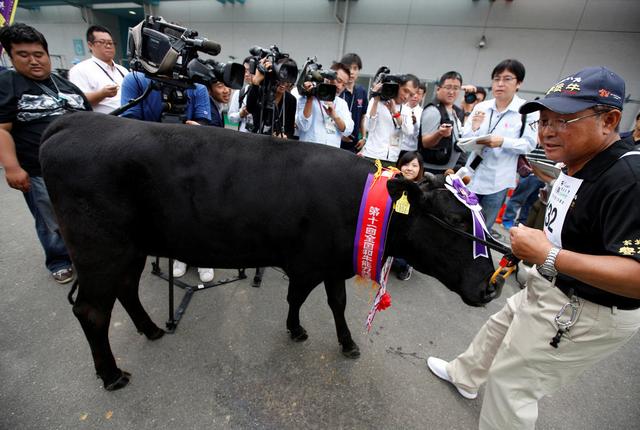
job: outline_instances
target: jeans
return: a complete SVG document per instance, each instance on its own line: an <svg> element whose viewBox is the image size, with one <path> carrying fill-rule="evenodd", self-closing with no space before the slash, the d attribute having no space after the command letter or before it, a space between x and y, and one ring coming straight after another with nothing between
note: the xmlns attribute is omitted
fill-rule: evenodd
<svg viewBox="0 0 640 430"><path fill-rule="evenodd" d="M64 242L59 232L59 228L43 178L39 176L30 176L31 187L29 191L23 194L26 202L35 220L36 232L45 253L45 264L48 270L52 273L62 269L69 268L72 264Z"/></svg>
<svg viewBox="0 0 640 430"><path fill-rule="evenodd" d="M483 195L478 195L479 200L485 220L486 227L490 231L493 225L503 203L507 194L508 189L504 189L495 193Z"/></svg>
<svg viewBox="0 0 640 430"><path fill-rule="evenodd" d="M532 174L521 179L513 194L507 203L502 222L507 221L513 222L519 207L520 211L518 217L518 223L525 223L530 209L537 199L538 197L538 190L545 185L539 178Z"/></svg>

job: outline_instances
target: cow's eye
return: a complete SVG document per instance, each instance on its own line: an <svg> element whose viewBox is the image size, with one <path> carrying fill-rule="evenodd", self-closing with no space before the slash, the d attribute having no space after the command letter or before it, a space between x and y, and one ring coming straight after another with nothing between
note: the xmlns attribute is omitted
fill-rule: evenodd
<svg viewBox="0 0 640 430"><path fill-rule="evenodd" d="M465 217L459 214L450 214L446 217L446 221L451 225L457 228L464 229L466 228L466 222Z"/></svg>

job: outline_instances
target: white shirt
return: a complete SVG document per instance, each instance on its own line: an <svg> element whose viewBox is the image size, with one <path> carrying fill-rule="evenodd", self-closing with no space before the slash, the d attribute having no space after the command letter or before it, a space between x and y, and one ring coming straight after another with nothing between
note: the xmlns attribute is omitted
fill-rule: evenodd
<svg viewBox="0 0 640 430"><path fill-rule="evenodd" d="M80 88L85 93L90 93L98 91L105 86L110 85L117 84L119 88L117 94L113 97L109 97L105 98L96 105L92 106L95 112L108 113L121 106L121 84L125 75L129 73L127 69L115 63L111 66L95 57L92 57L79 63L70 69L68 77L70 81Z"/></svg>
<svg viewBox="0 0 640 430"><path fill-rule="evenodd" d="M341 133L333 120L321 106L322 102L315 97L312 104L312 111L310 117L306 119L303 112L308 97L302 96L298 99L296 117L296 122L299 135L301 141L313 142L335 147L340 149L341 139L342 136L349 136L353 130L354 124L347 103L341 98L336 96L333 101L335 110L337 115L345 124L345 128Z"/></svg>
<svg viewBox="0 0 640 430"><path fill-rule="evenodd" d="M228 117L231 122L235 123L239 123L239 131L244 132L248 132L247 127L247 118L251 116L251 114L249 114L243 118L240 117L240 110L246 106L247 93L249 89L251 84L246 84L240 90L234 91L230 101L228 112ZM239 96L242 91L244 95L242 106L239 105Z"/></svg>
<svg viewBox="0 0 640 430"><path fill-rule="evenodd" d="M481 152L482 161L477 168L469 185L469 189L477 194L484 195L495 193L508 188L515 188L517 176L517 160L519 155L529 153L536 147L537 133L526 124L521 138L519 137L522 121L521 115L517 110L527 101L515 95L508 107L500 114L496 109L495 99L484 101L475 106L470 116L465 123L462 137L480 136L488 134L503 136L504 142L500 147L494 148L485 147ZM474 132L471 129L473 115L478 111L485 111L485 119L478 130ZM540 112L534 112L527 115L526 120L527 124L538 120ZM467 166L468 168L476 157L475 152L468 157Z"/></svg>
<svg viewBox="0 0 640 430"><path fill-rule="evenodd" d="M377 106L377 111L375 116L371 116L371 111L374 105L374 100L370 99L365 119L367 134L367 140L361 152L365 157L393 162L397 161L401 147L401 142L402 134L412 135L415 128L412 121L410 110L400 106L400 111L402 122L401 128L396 126L389 110L384 102L380 101Z"/></svg>
<svg viewBox="0 0 640 430"><path fill-rule="evenodd" d="M401 151L416 151L418 148L418 144L417 139L419 132L421 119L423 108L418 105L412 108L406 103L403 107L403 111L406 109L410 120L413 125L413 132L409 134L406 133L404 127L402 130ZM416 122L417 123L413 124L413 117L416 117Z"/></svg>

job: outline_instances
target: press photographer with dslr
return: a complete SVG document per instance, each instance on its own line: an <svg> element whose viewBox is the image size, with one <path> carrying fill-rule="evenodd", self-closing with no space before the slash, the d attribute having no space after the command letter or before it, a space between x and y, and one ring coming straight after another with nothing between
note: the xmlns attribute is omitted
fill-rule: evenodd
<svg viewBox="0 0 640 430"><path fill-rule="evenodd" d="M250 60L250 71L253 75L252 85L247 94L246 106L253 119L253 127L251 131L255 133L271 135L284 138L293 138L295 129L296 98L288 92L291 83L295 82L298 72L296 63L286 54L280 52L277 46L273 45L268 49L257 47L250 48L250 52L253 56Z"/></svg>
<svg viewBox="0 0 640 430"><path fill-rule="evenodd" d="M389 68L381 67L376 74L372 91L372 96L365 119L366 123L366 129L368 134L365 145L359 154L370 159L380 159L384 165L392 165L397 161L401 147L401 133L413 134L414 126L409 109L402 109L402 105L408 101L418 89L419 81L417 77L410 74L399 76L389 75Z"/></svg>
<svg viewBox="0 0 640 430"><path fill-rule="evenodd" d="M253 125L253 119L246 107L246 97L249 90L251 88L253 75L250 72L250 63L251 57L246 57L243 62L243 65L245 69L244 78L244 83L241 89L232 94L228 112L228 116L231 122L238 123L238 130L242 132L249 132Z"/></svg>
<svg viewBox="0 0 640 430"><path fill-rule="evenodd" d="M336 95L343 91L346 83L349 78L349 71L342 63L334 63L331 67L332 74L316 70L312 73L307 73L308 67L304 68L300 79L312 79L304 81L300 90L301 96L298 100L296 122L299 132L300 140L317 143L340 148L342 138L350 135L353 129L354 124L346 101ZM326 88L318 86L320 78L324 80L322 84L332 86L332 93L322 94L319 88ZM312 75L317 76L314 80Z"/></svg>
<svg viewBox="0 0 640 430"><path fill-rule="evenodd" d="M466 90L462 100L461 107L464 113L464 118L461 118L463 125L468 117L469 117L474 107L479 103L483 102L486 98L487 94L485 89L480 86L476 87L472 86L468 86Z"/></svg>

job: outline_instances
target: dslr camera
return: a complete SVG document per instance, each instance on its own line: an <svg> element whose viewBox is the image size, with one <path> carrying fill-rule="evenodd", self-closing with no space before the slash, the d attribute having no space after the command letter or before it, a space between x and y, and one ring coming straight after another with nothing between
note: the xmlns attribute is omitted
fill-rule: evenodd
<svg viewBox="0 0 640 430"><path fill-rule="evenodd" d="M380 96L381 101L387 101L393 99L398 95L400 83L404 81L403 76L395 75L390 75L390 69L385 66L381 66L374 76L372 87L382 82L382 87L378 92L372 91L371 93L371 97Z"/></svg>
<svg viewBox="0 0 640 430"><path fill-rule="evenodd" d="M465 92L464 98L464 102L467 104L471 104L477 101L477 97L475 92Z"/></svg>
<svg viewBox="0 0 640 430"><path fill-rule="evenodd" d="M273 45L268 49L257 46L252 47L249 51L252 57L249 62L249 70L251 74L255 74L258 69L265 77L265 81L277 81L290 83L294 83L298 74L298 70L294 61L289 59L289 54L280 52L279 48L275 45ZM259 61L265 57L271 64L271 70L267 71Z"/></svg>
<svg viewBox="0 0 640 430"><path fill-rule="evenodd" d="M317 62L317 58L315 57L308 57L303 67L302 73L301 73L297 82L297 88L300 95L309 97L310 96L314 96L321 101L333 101L335 98L337 89L335 85L331 84L325 83L325 79L336 80L336 72L332 70L322 69L322 65ZM310 90L305 90L304 85L305 82L312 82L313 86Z"/></svg>
<svg viewBox="0 0 640 430"><path fill-rule="evenodd" d="M187 88L196 83L207 85L215 81L221 81L233 89L238 89L242 87L244 76L244 67L237 63L224 64L211 59L204 61L197 56L199 52L215 56L221 52L221 46L217 43L198 36L198 32L165 21L162 17L146 16L144 20L134 27L129 29L127 51L131 69L142 72L151 79L178 87Z"/></svg>

